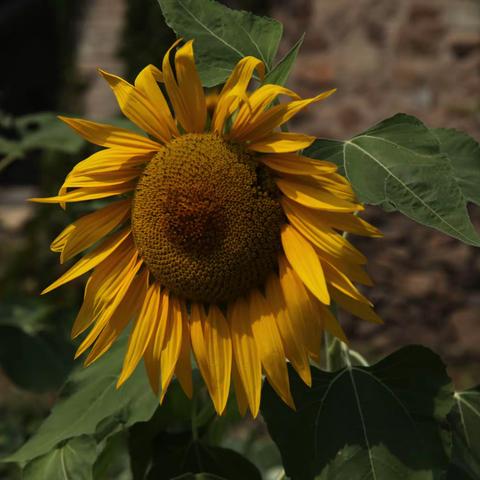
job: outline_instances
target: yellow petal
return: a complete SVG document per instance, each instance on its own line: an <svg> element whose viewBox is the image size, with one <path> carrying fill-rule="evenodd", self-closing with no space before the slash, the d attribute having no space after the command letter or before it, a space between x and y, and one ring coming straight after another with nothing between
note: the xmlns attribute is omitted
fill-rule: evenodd
<svg viewBox="0 0 480 480"><path fill-rule="evenodd" d="M64 244L60 258L61 264L95 243L114 229L124 221L125 221L130 211L131 205L131 199L118 201L83 217L78 220L71 225L72 228Z"/></svg>
<svg viewBox="0 0 480 480"><path fill-rule="evenodd" d="M157 82L163 82L163 74L158 68L150 64L143 69L137 76L135 80L135 87L147 97L154 108L165 127L169 133L170 137L179 135L177 127L173 119L167 102Z"/></svg>
<svg viewBox="0 0 480 480"><path fill-rule="evenodd" d="M44 290L41 292L44 294L49 292L68 282L69 282L94 268L111 255L131 234L131 230L128 228L111 236L100 245L88 253L57 280Z"/></svg>
<svg viewBox="0 0 480 480"><path fill-rule="evenodd" d="M320 317L324 329L337 338L343 342L347 344L349 343L346 335L338 320L332 313L329 309L316 300L317 299L311 298L313 307L318 313Z"/></svg>
<svg viewBox="0 0 480 480"><path fill-rule="evenodd" d="M243 416L246 414L248 403L247 397L236 365L235 358L232 358L232 377L235 391L235 395L240 415Z"/></svg>
<svg viewBox="0 0 480 480"><path fill-rule="evenodd" d="M254 418L258 415L260 404L262 375L261 374L261 362L251 327L251 320L249 310L249 306L243 298L239 298L229 306L228 316L231 332L232 343L235 362L239 377L243 387L251 413Z"/></svg>
<svg viewBox="0 0 480 480"><path fill-rule="evenodd" d="M282 227L281 234L281 240L285 254L290 264L308 289L323 303L329 305L330 299L323 271L322 265L317 254L312 246L295 228L287 224Z"/></svg>
<svg viewBox="0 0 480 480"><path fill-rule="evenodd" d="M180 122L188 132L203 132L205 126L207 115L206 103L204 91L195 64L193 49L193 41L190 40L177 51L175 56L176 76L182 101L186 108L186 117Z"/></svg>
<svg viewBox="0 0 480 480"><path fill-rule="evenodd" d="M356 198L355 194L351 185L344 177L336 173L325 173L320 175L316 175L310 178L311 181L322 189L323 189L342 199L352 202L354 202Z"/></svg>
<svg viewBox="0 0 480 480"><path fill-rule="evenodd" d="M137 261L138 253L132 240L130 239L118 247L114 255L111 255L95 268L86 285L85 290L84 300L73 325L71 334L74 339L81 333L102 314L103 310L110 304L113 297L116 293L124 276L133 268Z"/></svg>
<svg viewBox="0 0 480 480"><path fill-rule="evenodd" d="M318 312L315 312L312 306L311 299L315 297L309 293L301 280L288 263L283 254L279 259L279 277L290 318L293 323L293 328L299 338L303 340L311 358L318 363L320 361L321 335L322 326L320 320Z"/></svg>
<svg viewBox="0 0 480 480"><path fill-rule="evenodd" d="M328 262L324 262L323 265L325 276L327 280L328 284L334 287L346 295L351 297L356 300L366 304L371 305L370 301L360 293L350 280L340 269L336 268L333 264Z"/></svg>
<svg viewBox="0 0 480 480"><path fill-rule="evenodd" d="M323 212L315 210L314 214L316 223L327 225L342 232L346 232L364 236L375 237L383 237L382 233L376 228L365 221L358 216L349 213L339 214L340 213Z"/></svg>
<svg viewBox="0 0 480 480"><path fill-rule="evenodd" d="M293 91L285 87L278 85L267 84L262 86L253 92L245 101L239 109L238 114L235 118L231 129L229 133L229 136L234 139L241 136L244 131L250 128L251 124L256 122L264 112L266 108L270 107L272 103L278 96L283 95L290 97L299 99L300 97Z"/></svg>
<svg viewBox="0 0 480 480"><path fill-rule="evenodd" d="M312 381L310 367L306 350L304 349L305 341L301 330L297 330L298 321L292 320L288 311L278 276L273 274L267 279L266 292L266 298L272 312L276 320L279 332L282 339L285 352L287 357L304 382L310 386Z"/></svg>
<svg viewBox="0 0 480 480"><path fill-rule="evenodd" d="M139 311L145 299L148 286L148 270L144 269L142 273L134 278L129 288L105 327L97 339L92 349L88 355L84 363L86 367L91 364L99 358L110 349L111 345L115 342L128 324Z"/></svg>
<svg viewBox="0 0 480 480"><path fill-rule="evenodd" d="M331 256L342 260L361 264L366 263L366 258L342 236L328 227L323 225L316 221L315 214L313 210L305 208L286 198L282 198L281 203L284 211L289 221L306 239L317 247L321 252L325 252Z"/></svg>
<svg viewBox="0 0 480 480"><path fill-rule="evenodd" d="M132 85L121 78L115 75L110 74L102 70L98 70L110 86L116 97L118 103L123 114L140 128L149 134L166 144L171 138L171 133L163 118L159 114L159 110L152 105L149 99Z"/></svg>
<svg viewBox="0 0 480 480"><path fill-rule="evenodd" d="M285 355L279 331L273 313L269 310L267 302L261 294L255 289L250 295L250 315L252 322L252 329L259 353L268 381L283 401L292 408L295 408L292 396L290 390L288 373L285 359Z"/></svg>
<svg viewBox="0 0 480 480"><path fill-rule="evenodd" d="M99 123L80 119L63 117L59 116L58 118L66 123L80 135L88 141L97 145L108 147L118 147L132 149L136 150L140 153L151 152L155 152L163 148L160 144L148 138L131 132L127 130L109 125Z"/></svg>
<svg viewBox="0 0 480 480"><path fill-rule="evenodd" d="M191 345L195 356L197 365L204 380L207 386L211 383L209 375L209 370L203 330L206 317L203 306L193 302L191 306L190 325Z"/></svg>
<svg viewBox="0 0 480 480"><path fill-rule="evenodd" d="M310 185L290 180L282 179L277 179L276 184L284 195L297 203L309 208L334 212L353 212L364 209L360 205L352 203L337 197L328 192Z"/></svg>
<svg viewBox="0 0 480 480"><path fill-rule="evenodd" d="M191 360L190 355L191 355L190 334L188 320L188 315L184 301L180 301L180 309L182 325L182 338L179 356L178 359L175 370L175 374L183 390L188 397L192 398L193 393L192 372Z"/></svg>
<svg viewBox="0 0 480 480"><path fill-rule="evenodd" d="M182 330L182 316L180 302L178 298L171 295L169 305L168 323L164 338L163 346L160 357L161 390L160 401L162 403L174 373L175 368L178 360L182 342L182 337L184 334Z"/></svg>
<svg viewBox="0 0 480 480"><path fill-rule="evenodd" d="M133 265L131 269L122 276L117 289L116 289L114 298L102 310L95 324L79 347L76 353L75 358L83 354L93 343L108 324L116 311L116 310L124 298L137 273L142 265L143 261L138 261Z"/></svg>
<svg viewBox="0 0 480 480"><path fill-rule="evenodd" d="M76 164L71 173L72 174L86 175L97 174L107 174L127 170L137 170L144 166L151 158L154 153L124 148L106 148L91 155L84 160Z"/></svg>
<svg viewBox="0 0 480 480"><path fill-rule="evenodd" d="M170 309L170 294L168 290L163 289L160 294L160 301L159 310L157 314L153 328L153 332L145 352L144 361L150 383L153 391L158 395L160 391L161 369L161 355L168 326Z"/></svg>
<svg viewBox="0 0 480 480"><path fill-rule="evenodd" d="M213 116L212 127L214 132L222 133L226 119L237 109L241 101L245 95L255 69L263 81L265 70L265 66L259 59L249 56L241 59L237 64L227 80L219 96L217 105Z"/></svg>
<svg viewBox="0 0 480 480"><path fill-rule="evenodd" d="M154 328L158 317L160 300L160 287L157 283L153 283L148 289L144 303L130 335L126 354L124 359L122 371L117 383L117 388L121 386L130 376L133 372L138 364L144 353L150 340L154 334Z"/></svg>
<svg viewBox="0 0 480 480"><path fill-rule="evenodd" d="M292 152L304 149L313 143L315 139L315 137L302 134L285 132L274 132L265 137L248 144L248 149L254 151L262 153L283 153Z"/></svg>
<svg viewBox="0 0 480 480"><path fill-rule="evenodd" d="M270 168L276 171L284 174L301 175L316 175L328 172L333 172L337 170L337 166L334 164L329 162L312 159L295 153L285 154L273 154L262 156L258 159Z"/></svg>
<svg viewBox="0 0 480 480"><path fill-rule="evenodd" d="M327 263L340 271L352 281L365 285L370 286L374 285L370 277L366 272L363 265L346 256L343 260L341 257L335 257L317 249L317 252L321 260L322 264Z"/></svg>
<svg viewBox="0 0 480 480"><path fill-rule="evenodd" d="M383 320L374 312L372 308L364 303L359 302L344 294L340 291L334 288L330 288L331 295L334 301L341 307L356 316L367 321L378 324L382 324Z"/></svg>
<svg viewBox="0 0 480 480"><path fill-rule="evenodd" d="M69 236L74 230L75 228L74 224L70 224L53 240L50 246L50 249L54 252L60 252L62 251Z"/></svg>
<svg viewBox="0 0 480 480"><path fill-rule="evenodd" d="M255 119L249 122L234 138L238 141L244 141L248 140L254 142L268 135L278 127L285 123L291 118L312 103L319 101L326 98L336 91L334 89L311 98L293 101L288 103L275 106L264 112Z"/></svg>
<svg viewBox="0 0 480 480"><path fill-rule="evenodd" d="M188 42L176 52L175 60L176 72L176 79L170 64L170 51L178 44L178 40L170 48L165 55L163 61L163 74L165 86L167 90L169 98L172 103L177 119L187 132L195 132L200 133L204 131L207 115L205 97L203 89L195 66L192 41Z"/></svg>
<svg viewBox="0 0 480 480"><path fill-rule="evenodd" d="M30 198L29 201L40 203L52 203L73 202L77 202L105 198L111 196L123 194L132 191L136 185L136 181L132 181L123 184L117 185L94 188L79 188L63 195L43 198Z"/></svg>
<svg viewBox="0 0 480 480"><path fill-rule="evenodd" d="M211 381L209 390L216 410L220 416L223 412L227 403L230 386L232 357L232 346L229 328L224 316L220 309L215 305L210 305L209 312L204 325L204 332L205 348L209 370L209 376Z"/></svg>

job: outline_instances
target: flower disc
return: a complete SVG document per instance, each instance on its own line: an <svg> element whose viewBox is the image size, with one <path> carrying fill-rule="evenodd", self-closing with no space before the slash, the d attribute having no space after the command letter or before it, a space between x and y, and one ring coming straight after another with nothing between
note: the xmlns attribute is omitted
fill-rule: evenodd
<svg viewBox="0 0 480 480"><path fill-rule="evenodd" d="M160 283L176 294L189 300L210 303L228 302L254 288L262 285L266 278L275 268L280 247L280 228L283 221L282 209L278 200L278 192L267 170L256 162L253 156L215 134L186 134L173 140L149 162L138 182L133 203L132 224L135 243L150 271Z"/></svg>

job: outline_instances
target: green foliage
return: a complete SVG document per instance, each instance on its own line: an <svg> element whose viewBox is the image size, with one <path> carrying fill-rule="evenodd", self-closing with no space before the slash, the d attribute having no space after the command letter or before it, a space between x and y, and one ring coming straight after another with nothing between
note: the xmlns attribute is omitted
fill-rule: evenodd
<svg viewBox="0 0 480 480"><path fill-rule="evenodd" d="M192 440L189 433L171 434L165 432L157 437L154 444L155 451L152 468L146 478L148 480L168 480L186 473L207 473L217 475L228 480L261 480L260 472L251 462L231 449L210 446L199 440Z"/></svg>
<svg viewBox="0 0 480 480"><path fill-rule="evenodd" d="M55 390L62 385L73 364L73 348L57 330L52 332L52 326L48 321L53 313L53 309L39 302L32 302L21 305L0 305L0 364L7 376L20 387L34 392L45 392Z"/></svg>
<svg viewBox="0 0 480 480"><path fill-rule="evenodd" d="M62 442L83 435L96 435L100 440L120 427L125 428L137 422L150 419L159 402L152 393L143 369L139 368L123 387L117 391L116 386L124 353L125 341L118 341L109 353L90 367L76 371L71 375L50 415L44 422L33 437L19 450L4 460L14 462L27 462L50 451Z"/></svg>
<svg viewBox="0 0 480 480"><path fill-rule="evenodd" d="M273 69L269 71L264 80L263 84L274 84L283 85L287 82L289 75L292 70L299 51L303 43L304 39L304 33L300 38L287 53L278 63Z"/></svg>
<svg viewBox="0 0 480 480"><path fill-rule="evenodd" d="M33 150L45 150L70 154L78 153L85 144L84 140L73 132L69 127L59 120L55 114L47 112L41 112L43 113L31 114L16 118L3 118L1 124L2 128L7 128L13 132L13 139L5 138L0 138L0 154L5 156L0 162L0 171L7 166L14 160L25 157L27 153Z"/></svg>
<svg viewBox="0 0 480 480"><path fill-rule="evenodd" d="M378 205L389 211L397 210L419 223L435 228L470 245L480 246L480 238L469 218L466 201L472 201L480 205L477 180L480 175L479 146L474 140L453 130L430 130L416 118L403 114L397 114L347 141L317 140L305 153L313 158L326 159L337 163L351 183L360 201L369 204Z"/></svg>
<svg viewBox="0 0 480 480"><path fill-rule="evenodd" d="M26 480L93 480L92 472L94 463L97 455L97 446L95 441L92 437L86 436L79 436L63 443L51 450L46 454L34 460L27 465L23 472L23 479Z"/></svg>
<svg viewBox="0 0 480 480"><path fill-rule="evenodd" d="M480 385L467 391L455 393L455 405L449 416L450 423L453 431L453 442L452 463L450 466L448 474L448 480L475 480L480 478Z"/></svg>
<svg viewBox="0 0 480 480"><path fill-rule="evenodd" d="M280 449L286 472L293 480L321 479L352 480L368 478L426 480L439 478L448 465L448 457L442 442L444 436L443 427L453 403L452 387L444 366L438 356L424 347L411 346L403 348L371 367L352 366L347 359L347 368L334 372L324 372L314 368L312 388L306 387L290 367L290 380L297 411L292 411L281 401L268 384L264 384L262 411L272 437Z"/></svg>
<svg viewBox="0 0 480 480"><path fill-rule="evenodd" d="M185 40L194 39L197 66L204 86L212 87L224 82L237 62L246 56L252 55L264 61L267 71L272 69L274 60L282 34L282 24L270 18L256 16L248 12L230 9L212 0L158 0L166 21L179 37L183 37Z"/></svg>

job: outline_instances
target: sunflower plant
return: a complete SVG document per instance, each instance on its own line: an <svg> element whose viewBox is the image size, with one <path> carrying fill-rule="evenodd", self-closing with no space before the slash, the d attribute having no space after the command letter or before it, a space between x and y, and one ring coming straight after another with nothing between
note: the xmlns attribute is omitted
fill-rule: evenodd
<svg viewBox="0 0 480 480"><path fill-rule="evenodd" d="M211 0L159 0L166 22L178 36L158 66L146 65L132 84L109 72L99 71L114 93L121 111L135 126L134 131L78 118L59 117L77 134L102 149L76 164L54 196L30 200L67 207L72 203L94 201L95 208L66 227L50 244L62 263L78 258L43 294L86 275L83 300L71 330L84 365L70 376L54 409L35 435L6 461L21 463L25 479L112 478L108 460L128 451L133 479L201 478L252 479L269 478L316 479L436 479L479 478L479 388L455 393L441 358L423 346L407 346L373 365L350 348L336 312L343 309L364 322L382 323L363 287L373 285L365 269L367 258L349 242L349 235L380 237L382 232L361 217L366 203L397 211L473 246L480 246L480 239L469 218L466 202L480 203L480 148L473 139L457 131L428 128L414 117L399 114L346 141L320 139L287 129L287 122L305 108L319 108L336 91L332 90L304 99L285 85L303 39L279 61L276 56L283 29L278 21L227 8ZM228 433L241 428L240 417L249 417L257 432L261 414L280 456L276 464L262 465L260 454L229 442Z"/></svg>

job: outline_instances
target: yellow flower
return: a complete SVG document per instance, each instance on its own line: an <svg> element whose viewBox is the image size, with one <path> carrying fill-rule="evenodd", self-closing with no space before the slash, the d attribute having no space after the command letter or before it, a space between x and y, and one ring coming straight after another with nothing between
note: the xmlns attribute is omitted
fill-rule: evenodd
<svg viewBox="0 0 480 480"><path fill-rule="evenodd" d="M118 386L125 382L143 358L151 385L161 401L174 374L189 397L192 393L191 358L192 352L218 413L223 413L232 380L241 412L259 413L262 372L285 403L293 407L286 365L287 358L307 385L311 385L310 360L319 361L322 329L345 340L343 331L327 306L333 301L364 320L380 322L369 302L351 282L371 284L363 268L366 259L338 231L378 237L379 231L355 215L363 207L356 202L351 187L332 163L310 159L297 153L314 142L312 136L276 131L279 127L305 107L329 96L333 90L305 100L285 87L267 84L250 93L249 87L254 71L263 80L264 64L251 56L239 61L210 109L195 66L191 40L176 50L174 73L169 59L176 42L163 58L163 72L150 64L139 73L133 86L117 76L100 71L114 92L123 114L148 134L148 138L116 127L79 119L61 118L84 138L105 148L77 164L67 177L57 196L32 200L60 204L119 196L123 197L69 225L51 244L63 263L88 248L87 254L43 292L52 290L90 271L82 306L73 325L73 338L92 327L76 352L77 357L90 349L85 364L91 364L109 349L130 321L133 325ZM275 105L278 96L288 96L292 101ZM158 84L164 84L172 110Z"/></svg>

